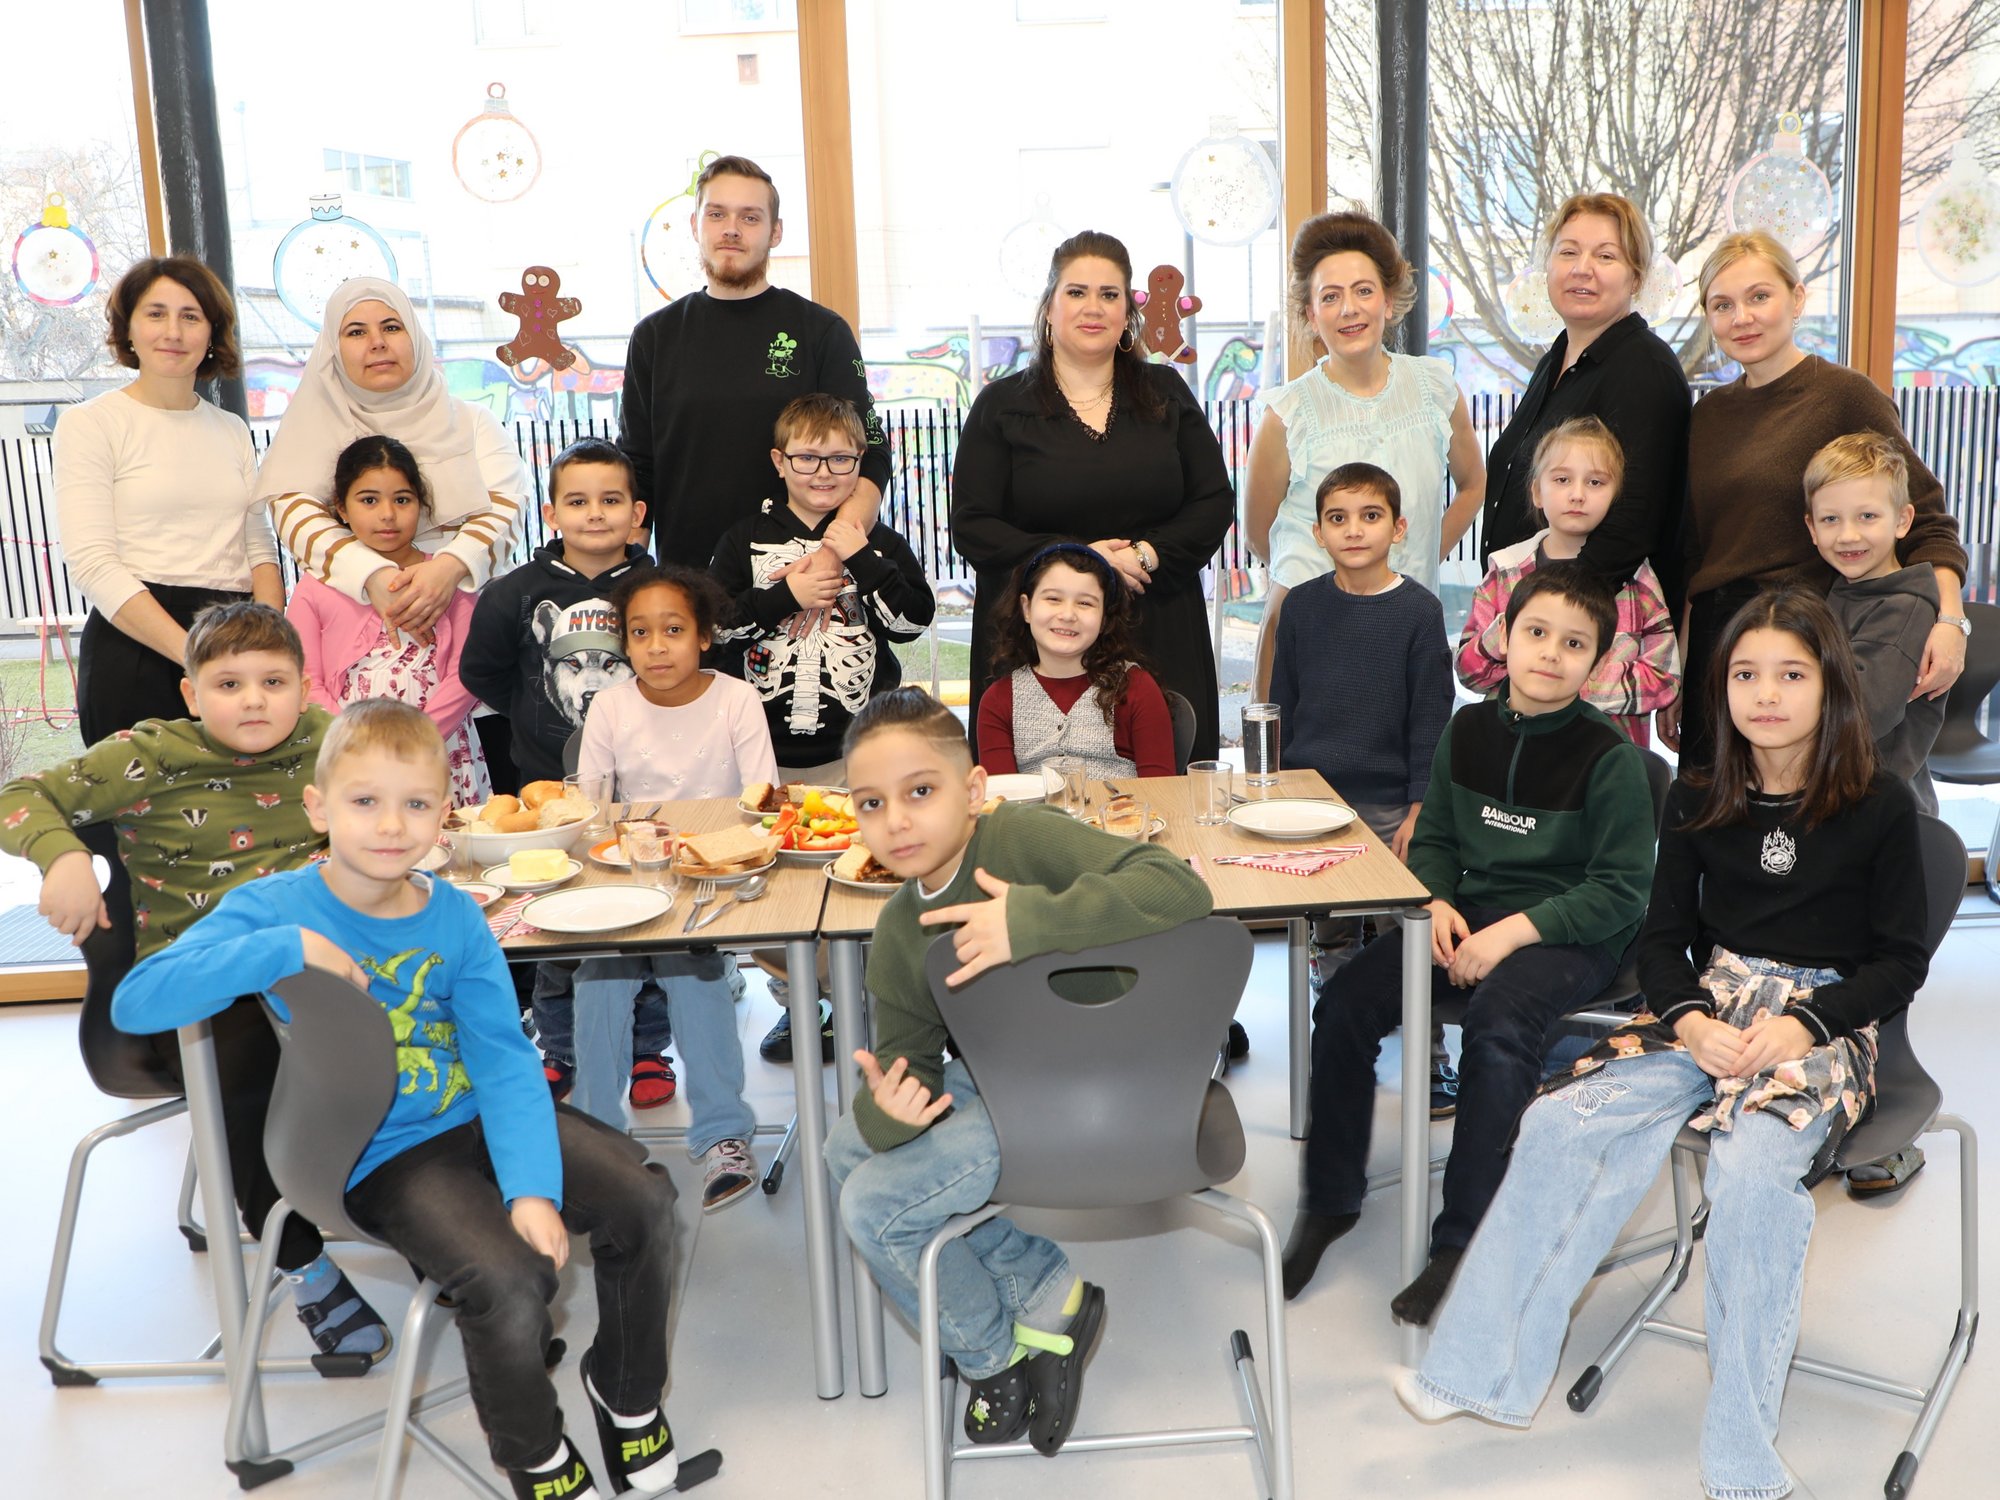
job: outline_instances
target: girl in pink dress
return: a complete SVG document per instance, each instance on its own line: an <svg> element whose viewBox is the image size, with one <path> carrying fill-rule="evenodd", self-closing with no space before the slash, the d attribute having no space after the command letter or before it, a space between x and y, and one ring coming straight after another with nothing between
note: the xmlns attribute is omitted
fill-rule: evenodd
<svg viewBox="0 0 2000 1500"><path fill-rule="evenodd" d="M459 680L458 663L476 595L459 589L425 638L390 630L371 604L359 603L307 573L300 578L286 612L302 638L312 700L336 714L349 702L386 696L422 709L437 725L445 740L450 776L450 793L454 806L479 806L491 797L491 782L470 717L477 701ZM352 532L354 542L380 555L384 567L407 568L426 559L413 543L431 508L430 491L410 450L394 438L371 434L352 443L337 458L328 512Z"/></svg>

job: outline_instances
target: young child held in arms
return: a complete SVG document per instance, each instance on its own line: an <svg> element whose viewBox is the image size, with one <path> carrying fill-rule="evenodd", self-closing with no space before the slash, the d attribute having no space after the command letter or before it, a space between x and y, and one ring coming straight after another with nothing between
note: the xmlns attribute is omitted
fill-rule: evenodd
<svg viewBox="0 0 2000 1500"><path fill-rule="evenodd" d="M1165 696L1152 675L1134 661L1130 593L1115 570L1089 547L1065 541L1042 549L1023 564L1016 578L1017 610L997 621L993 682L978 705L979 762L989 774L1033 773L1052 762L1068 762L1092 777L1176 775L1173 728Z"/></svg>
<svg viewBox="0 0 2000 1500"><path fill-rule="evenodd" d="M595 695L631 677L608 596L633 567L648 560L644 548L630 540L645 518L645 505L634 498L632 463L614 443L584 437L566 447L552 463L543 519L554 535L527 562L490 581L478 597L458 667L462 680L479 698L508 718L511 753L519 783L563 780L565 744L582 726ZM574 1078L573 961L551 961L536 966L531 1007L549 1089L557 1101L569 1096ZM633 1106L652 1109L671 1101L677 1082L663 1054L671 1039L667 1002L650 981L638 997L630 1088Z"/></svg>
<svg viewBox="0 0 2000 1500"><path fill-rule="evenodd" d="M1545 1035L1554 1019L1588 1001L1610 980L1641 923L1653 857L1653 804L1640 751L1579 693L1616 629L1612 589L1579 563L1539 567L1513 591L1503 632L1509 691L1460 710L1438 743L1430 788L1408 849L1408 868L1431 891L1433 995L1466 991L1458 1114L1427 1266L1390 1304L1398 1320L1425 1325L1504 1175L1515 1122L1541 1079ZM1308 1284L1325 1249L1357 1223L1364 1198L1380 1043L1401 1021L1402 938L1380 937L1329 979L1314 1015L1310 1124L1299 1215L1284 1259L1285 1294L1294 1298Z"/></svg>
<svg viewBox="0 0 2000 1500"><path fill-rule="evenodd" d="M1684 768L1668 797L1649 909L1638 947L1639 975L1651 1012L1605 1040L1524 1112L1511 1166L1443 1309L1420 1372L1402 1371L1395 1389L1410 1412L1429 1422L1467 1412L1513 1427L1529 1426L1553 1379L1573 1303L1659 1171L1684 1124L1708 1132L1706 1261L1710 1387L1698 1454L1706 1495L1783 1497L1793 1486L1774 1444L1796 1333L1814 1202L1802 1181L1867 1110L1874 1087L1875 1023L1910 1003L1927 974L1926 907L1916 809L1906 784L1877 769L1860 689L1837 623L1810 589L1767 592L1745 605L1724 631L1709 692L1718 737L1712 765Z"/></svg>
<svg viewBox="0 0 2000 1500"><path fill-rule="evenodd" d="M494 789L469 716L477 700L459 677L458 664L475 606L475 594L457 589L426 641L388 630L370 602L356 600L306 571L300 578L286 611L302 640L313 701L333 714L349 703L380 696L410 703L430 715L445 739L454 806L482 806ZM352 532L356 542L403 569L427 559L413 544L431 511L430 490L410 449L395 439L373 434L351 443L337 458L328 513Z"/></svg>
<svg viewBox="0 0 2000 1500"><path fill-rule="evenodd" d="M1459 644L1457 673L1468 688L1483 692L1499 689L1507 681L1503 621L1513 589L1541 562L1574 559L1615 502L1623 482L1624 458L1616 438L1597 417L1569 418L1546 433L1537 444L1531 464L1531 497L1547 525L1533 537L1493 553L1487 575L1477 588ZM1637 573L1616 593L1617 631L1583 690L1583 700L1610 716L1637 746L1650 744L1649 715L1679 698L1681 672L1675 625L1651 563L1641 562Z"/></svg>
<svg viewBox="0 0 2000 1500"><path fill-rule="evenodd" d="M913 1324L918 1319L917 1268L926 1242L948 1218L984 1206L999 1180L998 1142L964 1063L943 1058L947 1037L924 973L927 948L942 931L955 928L956 985L996 965L1049 952L1074 952L1169 929L1210 912L1209 889L1185 862L1165 849L1101 833L1041 805L1008 804L981 818L986 780L953 713L918 688L902 688L872 700L847 730L846 761L862 837L875 859L905 880L881 911L869 958L867 989L876 999L876 1051L854 1053L865 1087L829 1134L823 1155L840 1189L840 1214L848 1234L892 1300ZM939 1267L944 1346L970 1387L963 1427L974 1443L1013 1442L1025 1433L1044 1455L1058 1450L1073 1428L1086 1361L1101 1330L1106 1302L1100 1288L1076 1278L1061 1247L998 1216L950 1244Z"/></svg>
<svg viewBox="0 0 2000 1500"><path fill-rule="evenodd" d="M908 542L880 521L867 533L838 514L860 483L859 463L868 446L863 422L851 402L825 392L792 400L777 417L771 458L786 486L785 504L765 502L763 511L725 532L714 555L712 575L735 603L735 622L716 631L727 670L745 678L763 704L778 765L788 780L825 784L840 783L840 747L847 724L869 697L899 685L902 669L890 645L917 638L935 615L935 596ZM819 572L798 565L821 548L839 557L843 571Z"/></svg>
<svg viewBox="0 0 2000 1500"><path fill-rule="evenodd" d="M325 846L301 799L330 718L310 702L299 635L280 613L246 601L210 607L196 617L186 639L182 691L191 717L183 720L146 720L89 748L82 756L0 788L0 850L33 860L44 872L40 910L77 945L109 923L92 862L76 830L109 823L133 883L134 949L141 960L185 939L228 892L277 870L293 870L321 856ZM277 1042L253 997L217 1013L213 1030L226 1139L238 1204L251 1234L260 1235L277 1194L263 1157L263 1129L277 1062ZM378 1360L389 1351L389 1336L379 1317L325 1253L317 1228L295 1214L285 1228L278 1255L301 1319L323 1353L364 1354ZM162 1057L177 1076L180 1053L171 1034L154 1039ZM232 973L226 1000L245 989Z"/></svg>
<svg viewBox="0 0 2000 1500"><path fill-rule="evenodd" d="M728 601L712 578L689 568L636 569L614 589L611 602L635 676L595 697L584 731L578 773L611 776L619 801L668 801L740 796L746 783L777 780L769 728L757 696L743 681L700 667ZM749 1145L755 1118L743 1095L745 1076L728 978L734 959L711 948L586 961L577 972L578 1042L577 1106L616 1124L624 1059L634 1054L632 995L640 978L654 976L664 985L691 1111L687 1145L691 1156L706 1163L702 1208L709 1212L736 1201L753 1187L758 1173Z"/></svg>
<svg viewBox="0 0 2000 1500"><path fill-rule="evenodd" d="M455 1301L473 1398L495 1464L508 1472L519 1500L593 1496L591 1472L564 1430L545 1356L553 1330L548 1312L573 1232L590 1234L600 1325L580 1368L603 1448L609 1491L668 1489L679 1467L659 1401L665 1379L673 1186L628 1136L551 1102L519 1020L504 959L475 903L451 885L411 872L433 845L448 805L446 756L436 726L416 708L383 699L352 704L327 733L305 808L330 845L324 865L274 875L233 892L183 940L140 963L119 991L113 1017L123 1029L144 1032L191 1023L228 1005L239 988L263 990L310 965L348 979L411 1022L414 1062L346 1187L352 1217L439 1281Z"/></svg>

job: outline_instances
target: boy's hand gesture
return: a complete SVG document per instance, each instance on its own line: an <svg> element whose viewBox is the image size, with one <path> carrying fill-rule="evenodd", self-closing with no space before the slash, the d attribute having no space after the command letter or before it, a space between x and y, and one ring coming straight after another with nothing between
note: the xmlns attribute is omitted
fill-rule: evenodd
<svg viewBox="0 0 2000 1500"><path fill-rule="evenodd" d="M920 914L919 925L932 926L958 924L953 946L962 966L946 977L946 983L954 987L993 967L1010 962L1012 955L1007 923L1007 898L1011 885L981 868L974 869L974 882L993 899L975 903L963 903Z"/></svg>
<svg viewBox="0 0 2000 1500"><path fill-rule="evenodd" d="M865 548L868 543L868 536L860 527L849 521L836 515L828 524L822 536L823 550L831 550L842 561L849 559Z"/></svg>
<svg viewBox="0 0 2000 1500"><path fill-rule="evenodd" d="M525 1196L515 1199L509 1211L510 1220L517 1234L535 1251L551 1259L559 1271L566 1263L569 1245L568 1233L554 1204L548 1198Z"/></svg>
<svg viewBox="0 0 2000 1500"><path fill-rule="evenodd" d="M369 979L346 951L321 934L311 929L302 928L301 933L304 962L308 967L317 968L346 980L365 992L369 986Z"/></svg>
<svg viewBox="0 0 2000 1500"><path fill-rule="evenodd" d="M81 946L94 929L112 926L96 878L92 856L86 850L70 850L53 860L43 878L38 907L41 915L76 946Z"/></svg>
<svg viewBox="0 0 2000 1500"><path fill-rule="evenodd" d="M1746 1034L1706 1013L1696 1010L1681 1016L1672 1024L1675 1034L1704 1072L1717 1079L1742 1076Z"/></svg>
<svg viewBox="0 0 2000 1500"><path fill-rule="evenodd" d="M1406 815L1394 832L1389 845L1391 851L1399 861L1406 862L1409 845L1415 829L1422 805L1421 800L1411 804Z"/></svg>
<svg viewBox="0 0 2000 1500"><path fill-rule="evenodd" d="M917 1079L907 1075L907 1060L899 1056L886 1073L880 1067L874 1054L865 1050L855 1050L852 1058L862 1071L864 1082L879 1109L892 1120L919 1128L926 1128L951 1106L952 1095L945 1093L932 1100L928 1089Z"/></svg>
<svg viewBox="0 0 2000 1500"><path fill-rule="evenodd" d="M1458 943L1470 936L1469 926L1461 914L1449 903L1442 900L1433 900L1425 907L1432 917L1432 955L1435 966L1449 969L1453 961Z"/></svg>
<svg viewBox="0 0 2000 1500"><path fill-rule="evenodd" d="M1516 950L1540 942L1540 935L1526 915L1517 913L1493 923L1461 941L1448 967L1452 983L1461 988L1473 988Z"/></svg>

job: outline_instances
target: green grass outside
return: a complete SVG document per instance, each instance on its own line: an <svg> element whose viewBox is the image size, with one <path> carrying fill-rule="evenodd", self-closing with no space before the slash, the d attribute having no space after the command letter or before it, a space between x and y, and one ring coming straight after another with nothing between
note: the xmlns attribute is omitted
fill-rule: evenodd
<svg viewBox="0 0 2000 1500"><path fill-rule="evenodd" d="M928 685L931 667L930 648L927 639L921 638L916 641L898 645L894 648L903 668L905 681L913 685ZM940 680L961 680L969 677L971 656L969 645L940 639L938 646L938 673Z"/></svg>
<svg viewBox="0 0 2000 1500"><path fill-rule="evenodd" d="M10 779L44 770L79 753L83 746L73 719L64 719L54 727L42 720L44 680L51 712L74 709L74 692L67 668L58 651L45 673L37 660L0 660L0 779Z"/></svg>

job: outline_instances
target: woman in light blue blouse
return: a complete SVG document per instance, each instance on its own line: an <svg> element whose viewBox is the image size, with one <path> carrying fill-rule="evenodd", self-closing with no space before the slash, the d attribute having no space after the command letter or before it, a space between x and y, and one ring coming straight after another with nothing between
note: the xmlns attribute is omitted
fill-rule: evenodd
<svg viewBox="0 0 2000 1500"><path fill-rule="evenodd" d="M1292 245L1290 309L1302 329L1326 351L1311 370L1260 397L1265 410L1252 442L1247 490L1247 531L1253 550L1269 564L1270 586L1257 655L1256 695L1267 694L1277 617L1288 589L1329 571L1332 562L1313 537L1314 493L1323 476L1342 463L1367 460L1387 470L1399 482L1409 534L1391 551L1390 567L1436 593L1441 559L1458 541L1479 511L1485 487L1485 461L1448 361L1387 351L1386 334L1415 302L1415 273L1386 229L1364 213L1346 212L1319 215L1302 224ZM1451 506L1444 505L1447 473L1455 489Z"/></svg>

